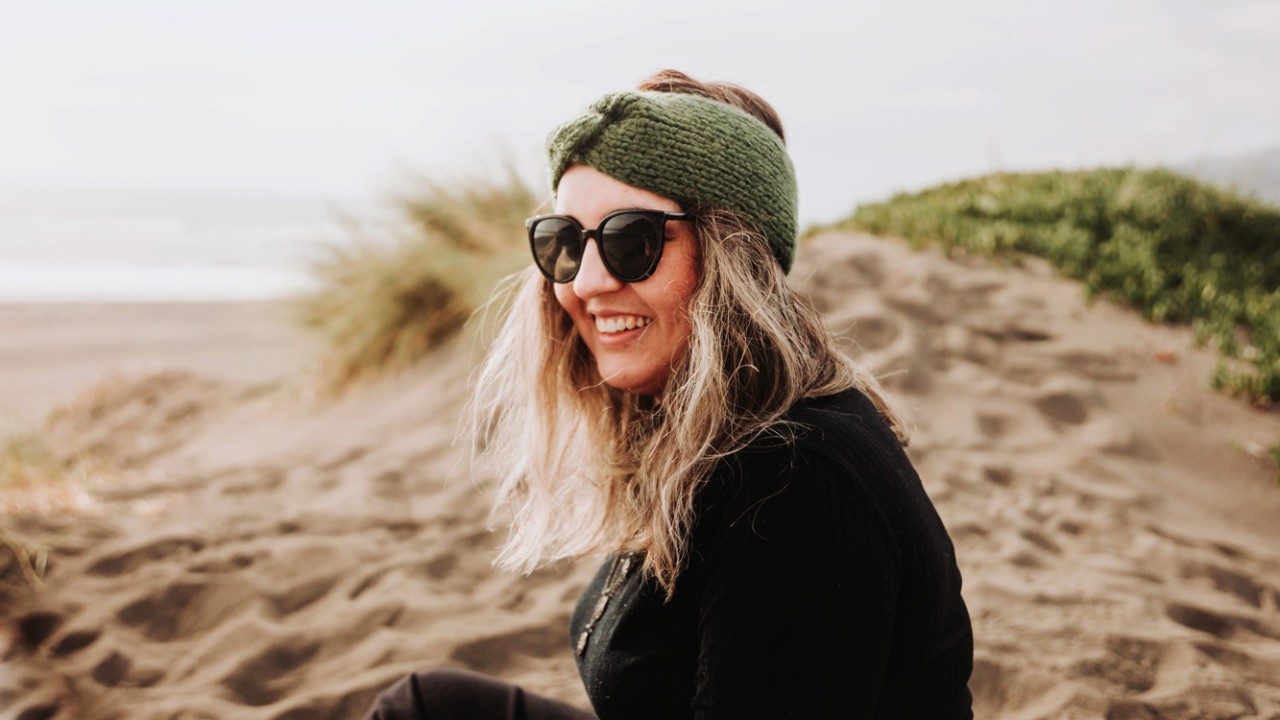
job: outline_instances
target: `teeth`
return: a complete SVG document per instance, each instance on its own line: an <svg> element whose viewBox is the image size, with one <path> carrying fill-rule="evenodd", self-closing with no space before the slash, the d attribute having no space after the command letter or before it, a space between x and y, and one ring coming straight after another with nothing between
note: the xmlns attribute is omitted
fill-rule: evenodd
<svg viewBox="0 0 1280 720"><path fill-rule="evenodd" d="M652 318L632 315L620 315L606 318L598 317L595 320L598 332L610 334L646 326L652 322Z"/></svg>

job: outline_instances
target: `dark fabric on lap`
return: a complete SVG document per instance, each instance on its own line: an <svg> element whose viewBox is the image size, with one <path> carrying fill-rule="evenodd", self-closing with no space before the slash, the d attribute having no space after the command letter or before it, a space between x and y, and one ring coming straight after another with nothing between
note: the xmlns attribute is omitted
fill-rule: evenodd
<svg viewBox="0 0 1280 720"><path fill-rule="evenodd" d="M594 715L566 704L526 692L519 687L490 677L465 671L444 669L415 673L405 677L380 694L366 715L364 720L596 720Z"/></svg>

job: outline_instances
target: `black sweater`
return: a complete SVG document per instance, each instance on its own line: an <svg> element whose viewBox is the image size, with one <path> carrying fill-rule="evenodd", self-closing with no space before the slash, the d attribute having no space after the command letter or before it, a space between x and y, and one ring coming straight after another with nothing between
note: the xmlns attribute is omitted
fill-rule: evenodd
<svg viewBox="0 0 1280 720"><path fill-rule="evenodd" d="M601 720L705 718L923 718L941 720L972 718L968 684L973 655L972 634L951 542L918 477L888 425L864 394L849 392L799 404L788 416L804 427L795 443L764 439L722 463L699 495L688 563L669 603L654 582L635 569L625 578L592 631L578 666L594 708ZM606 561L579 601L572 620L571 637L575 645L600 595L611 562Z"/></svg>

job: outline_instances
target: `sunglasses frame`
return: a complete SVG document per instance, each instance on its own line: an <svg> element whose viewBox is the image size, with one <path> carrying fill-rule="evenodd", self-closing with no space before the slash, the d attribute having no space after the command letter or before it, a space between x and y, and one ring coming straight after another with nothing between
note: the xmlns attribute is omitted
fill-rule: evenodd
<svg viewBox="0 0 1280 720"><path fill-rule="evenodd" d="M535 266L547 279L554 283L568 283L574 280L581 268L582 262L580 258L576 267L567 279L558 280L539 263L536 249L535 228L541 222L553 219L565 220L577 228L582 245L582 251L585 256L587 240L595 238L601 262L610 275L621 282L628 283L640 282L650 277L656 270L661 260L665 244L669 241L665 232L665 225L668 220L683 221L692 221L696 218L692 213L666 211L651 209L624 209L612 212L605 216L596 229L587 229L577 219L567 215L551 214L528 218L525 223L530 245L530 249L534 256ZM641 276L632 278L623 277L611 265L607 255L601 247L604 227L612 219L619 216L632 214L644 216L656 221L661 238L653 263Z"/></svg>

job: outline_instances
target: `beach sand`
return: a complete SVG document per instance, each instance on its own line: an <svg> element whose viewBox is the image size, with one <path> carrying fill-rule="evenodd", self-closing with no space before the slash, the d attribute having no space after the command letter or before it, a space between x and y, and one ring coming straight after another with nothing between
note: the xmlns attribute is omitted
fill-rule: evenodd
<svg viewBox="0 0 1280 720"><path fill-rule="evenodd" d="M597 562L567 563L526 576L495 573L490 565L499 538L487 526L486 476L471 469L457 428L477 350L463 340L404 374L360 387L338 399L318 395L291 363L306 362L278 317L270 322L221 325L226 333L176 342L170 370L113 379L80 397L41 428L60 453L93 452L104 471L76 480L82 501L70 508L11 512L1 520L16 533L48 543L51 563L41 591L7 597L0 640L0 718L233 718L287 720L358 717L378 690L413 668L458 667L499 675L551 696L586 706L567 641L568 614ZM1208 389L1214 354L1195 347L1189 330L1149 325L1133 312L1083 300L1078 284L1056 278L1046 263L953 258L862 235L832 234L809 240L791 277L829 316L841 342L871 365L906 408L916 427L909 451L955 542L976 638L975 709L980 718L1280 718L1280 489L1266 448L1280 441L1280 416ZM91 308L60 308L57 323L0 315L6 363L15 339L40 338L6 367L32 397L71 400L66 387L38 389L50 366L85 367L73 356L105 342ZM123 348L143 342L123 324L109 335Z"/></svg>
<svg viewBox="0 0 1280 720"><path fill-rule="evenodd" d="M222 379L248 384L274 380L301 369L317 349L316 340L289 321L290 306L283 302L189 303L76 303L0 304L0 437L36 427L52 409L76 397L110 374L137 375L163 369L180 368Z"/></svg>

